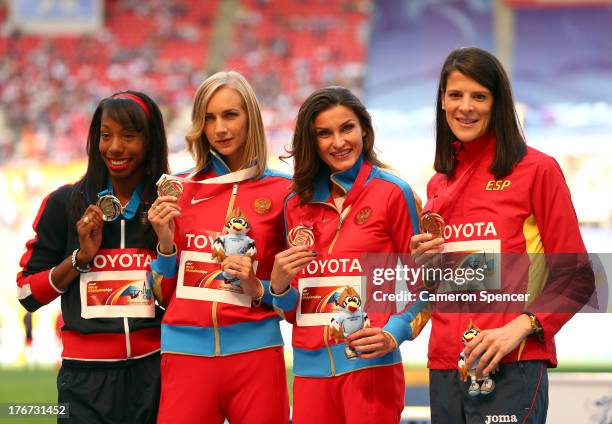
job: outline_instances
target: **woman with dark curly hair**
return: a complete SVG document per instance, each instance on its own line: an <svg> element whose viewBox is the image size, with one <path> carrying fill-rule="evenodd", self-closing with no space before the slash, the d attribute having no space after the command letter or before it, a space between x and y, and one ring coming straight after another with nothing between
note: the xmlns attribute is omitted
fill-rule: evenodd
<svg viewBox="0 0 612 424"><path fill-rule="evenodd" d="M167 145L162 117L158 107L147 95L134 91L122 91L102 100L95 111L90 125L87 145L88 163L86 173L77 183L61 187L45 198L33 224L36 237L26 243L26 251L20 262L22 269L17 278L19 301L29 311L34 311L60 296L64 324L61 330L63 347L62 364L58 377L58 402L69 404L69 422L110 423L150 423L156 420L160 386L160 325L162 311L156 304L147 280L147 271L155 253L156 237L145 215L156 196L155 182L163 174L168 172Z"/></svg>
<svg viewBox="0 0 612 424"><path fill-rule="evenodd" d="M418 214L420 203L407 183L389 172L374 152L374 132L370 116L365 107L351 91L342 87L329 87L314 91L300 108L290 153L294 161L293 192L285 202L285 217L289 243L294 246L277 255L271 279L271 287L275 306L293 326L294 371L295 372L293 422L298 423L398 423L404 406L404 378L401 356L397 346L398 328L391 317L395 311L374 303L366 295L370 291L361 283L367 279L366 254L380 255L385 263L399 254L409 252L410 237L418 230ZM407 313L420 315L419 304L415 303ZM322 305L312 299L327 299Z"/></svg>

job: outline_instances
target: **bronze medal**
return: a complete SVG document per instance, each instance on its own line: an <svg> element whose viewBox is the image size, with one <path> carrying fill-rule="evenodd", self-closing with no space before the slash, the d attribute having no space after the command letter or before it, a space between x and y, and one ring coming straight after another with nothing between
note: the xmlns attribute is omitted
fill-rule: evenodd
<svg viewBox="0 0 612 424"><path fill-rule="evenodd" d="M432 234L435 238L442 237L444 231L445 223L443 218L439 214L428 211L423 214L420 219L420 231L423 233L427 233Z"/></svg>
<svg viewBox="0 0 612 424"><path fill-rule="evenodd" d="M312 229L304 225L299 225L299 226L292 228L289 232L287 237L289 245L295 247L300 246L313 247L315 239Z"/></svg>
<svg viewBox="0 0 612 424"><path fill-rule="evenodd" d="M165 175L160 178L157 184L157 192L158 196L173 196L177 198L180 198L183 192L183 186L181 182Z"/></svg>
<svg viewBox="0 0 612 424"><path fill-rule="evenodd" d="M119 217L122 214L123 208L118 198L113 195L108 194L99 197L96 204L102 211L103 215L103 220L108 222L113 221Z"/></svg>

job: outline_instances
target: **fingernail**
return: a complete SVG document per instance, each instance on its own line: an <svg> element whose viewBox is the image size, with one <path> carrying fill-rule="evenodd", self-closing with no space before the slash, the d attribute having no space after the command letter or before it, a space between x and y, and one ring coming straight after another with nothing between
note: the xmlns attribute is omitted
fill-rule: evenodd
<svg viewBox="0 0 612 424"><path fill-rule="evenodd" d="M310 252L314 255L312 256L316 256L316 252L317 251L313 250Z"/></svg>

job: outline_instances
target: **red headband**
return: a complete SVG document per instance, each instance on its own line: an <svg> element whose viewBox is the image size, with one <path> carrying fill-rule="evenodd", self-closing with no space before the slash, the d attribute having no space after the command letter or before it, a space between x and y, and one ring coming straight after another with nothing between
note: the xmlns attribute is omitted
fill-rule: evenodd
<svg viewBox="0 0 612 424"><path fill-rule="evenodd" d="M142 108L146 115L149 119L151 118L151 114L148 107L144 101L139 97L136 95L129 93L125 92L121 92L116 94L111 97L114 99L128 99L133 101L139 105Z"/></svg>

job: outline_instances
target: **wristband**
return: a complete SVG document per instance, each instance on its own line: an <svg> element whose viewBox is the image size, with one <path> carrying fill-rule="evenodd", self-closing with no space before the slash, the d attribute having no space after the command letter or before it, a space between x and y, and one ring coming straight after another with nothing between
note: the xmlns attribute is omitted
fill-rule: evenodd
<svg viewBox="0 0 612 424"><path fill-rule="evenodd" d="M534 334L541 340L543 340L543 329L538 319L533 313L527 311L522 314L527 315L530 320L530 324Z"/></svg>
<svg viewBox="0 0 612 424"><path fill-rule="evenodd" d="M79 273L86 273L88 272L92 269L88 263L85 268L82 268L78 265L77 260L77 255L80 249L78 248L73 251L71 258L72 267Z"/></svg>
<svg viewBox="0 0 612 424"><path fill-rule="evenodd" d="M177 254L177 248L175 243L173 243L173 249L171 253L167 254L162 253L160 250L160 246L159 241L156 246L156 251L159 256L171 257Z"/></svg>
<svg viewBox="0 0 612 424"><path fill-rule="evenodd" d="M271 295L279 297L287 293L291 288L292 287L291 284L288 284L286 288L281 292L280 293L276 293L272 288L272 284L270 284L269 287L269 291Z"/></svg>

